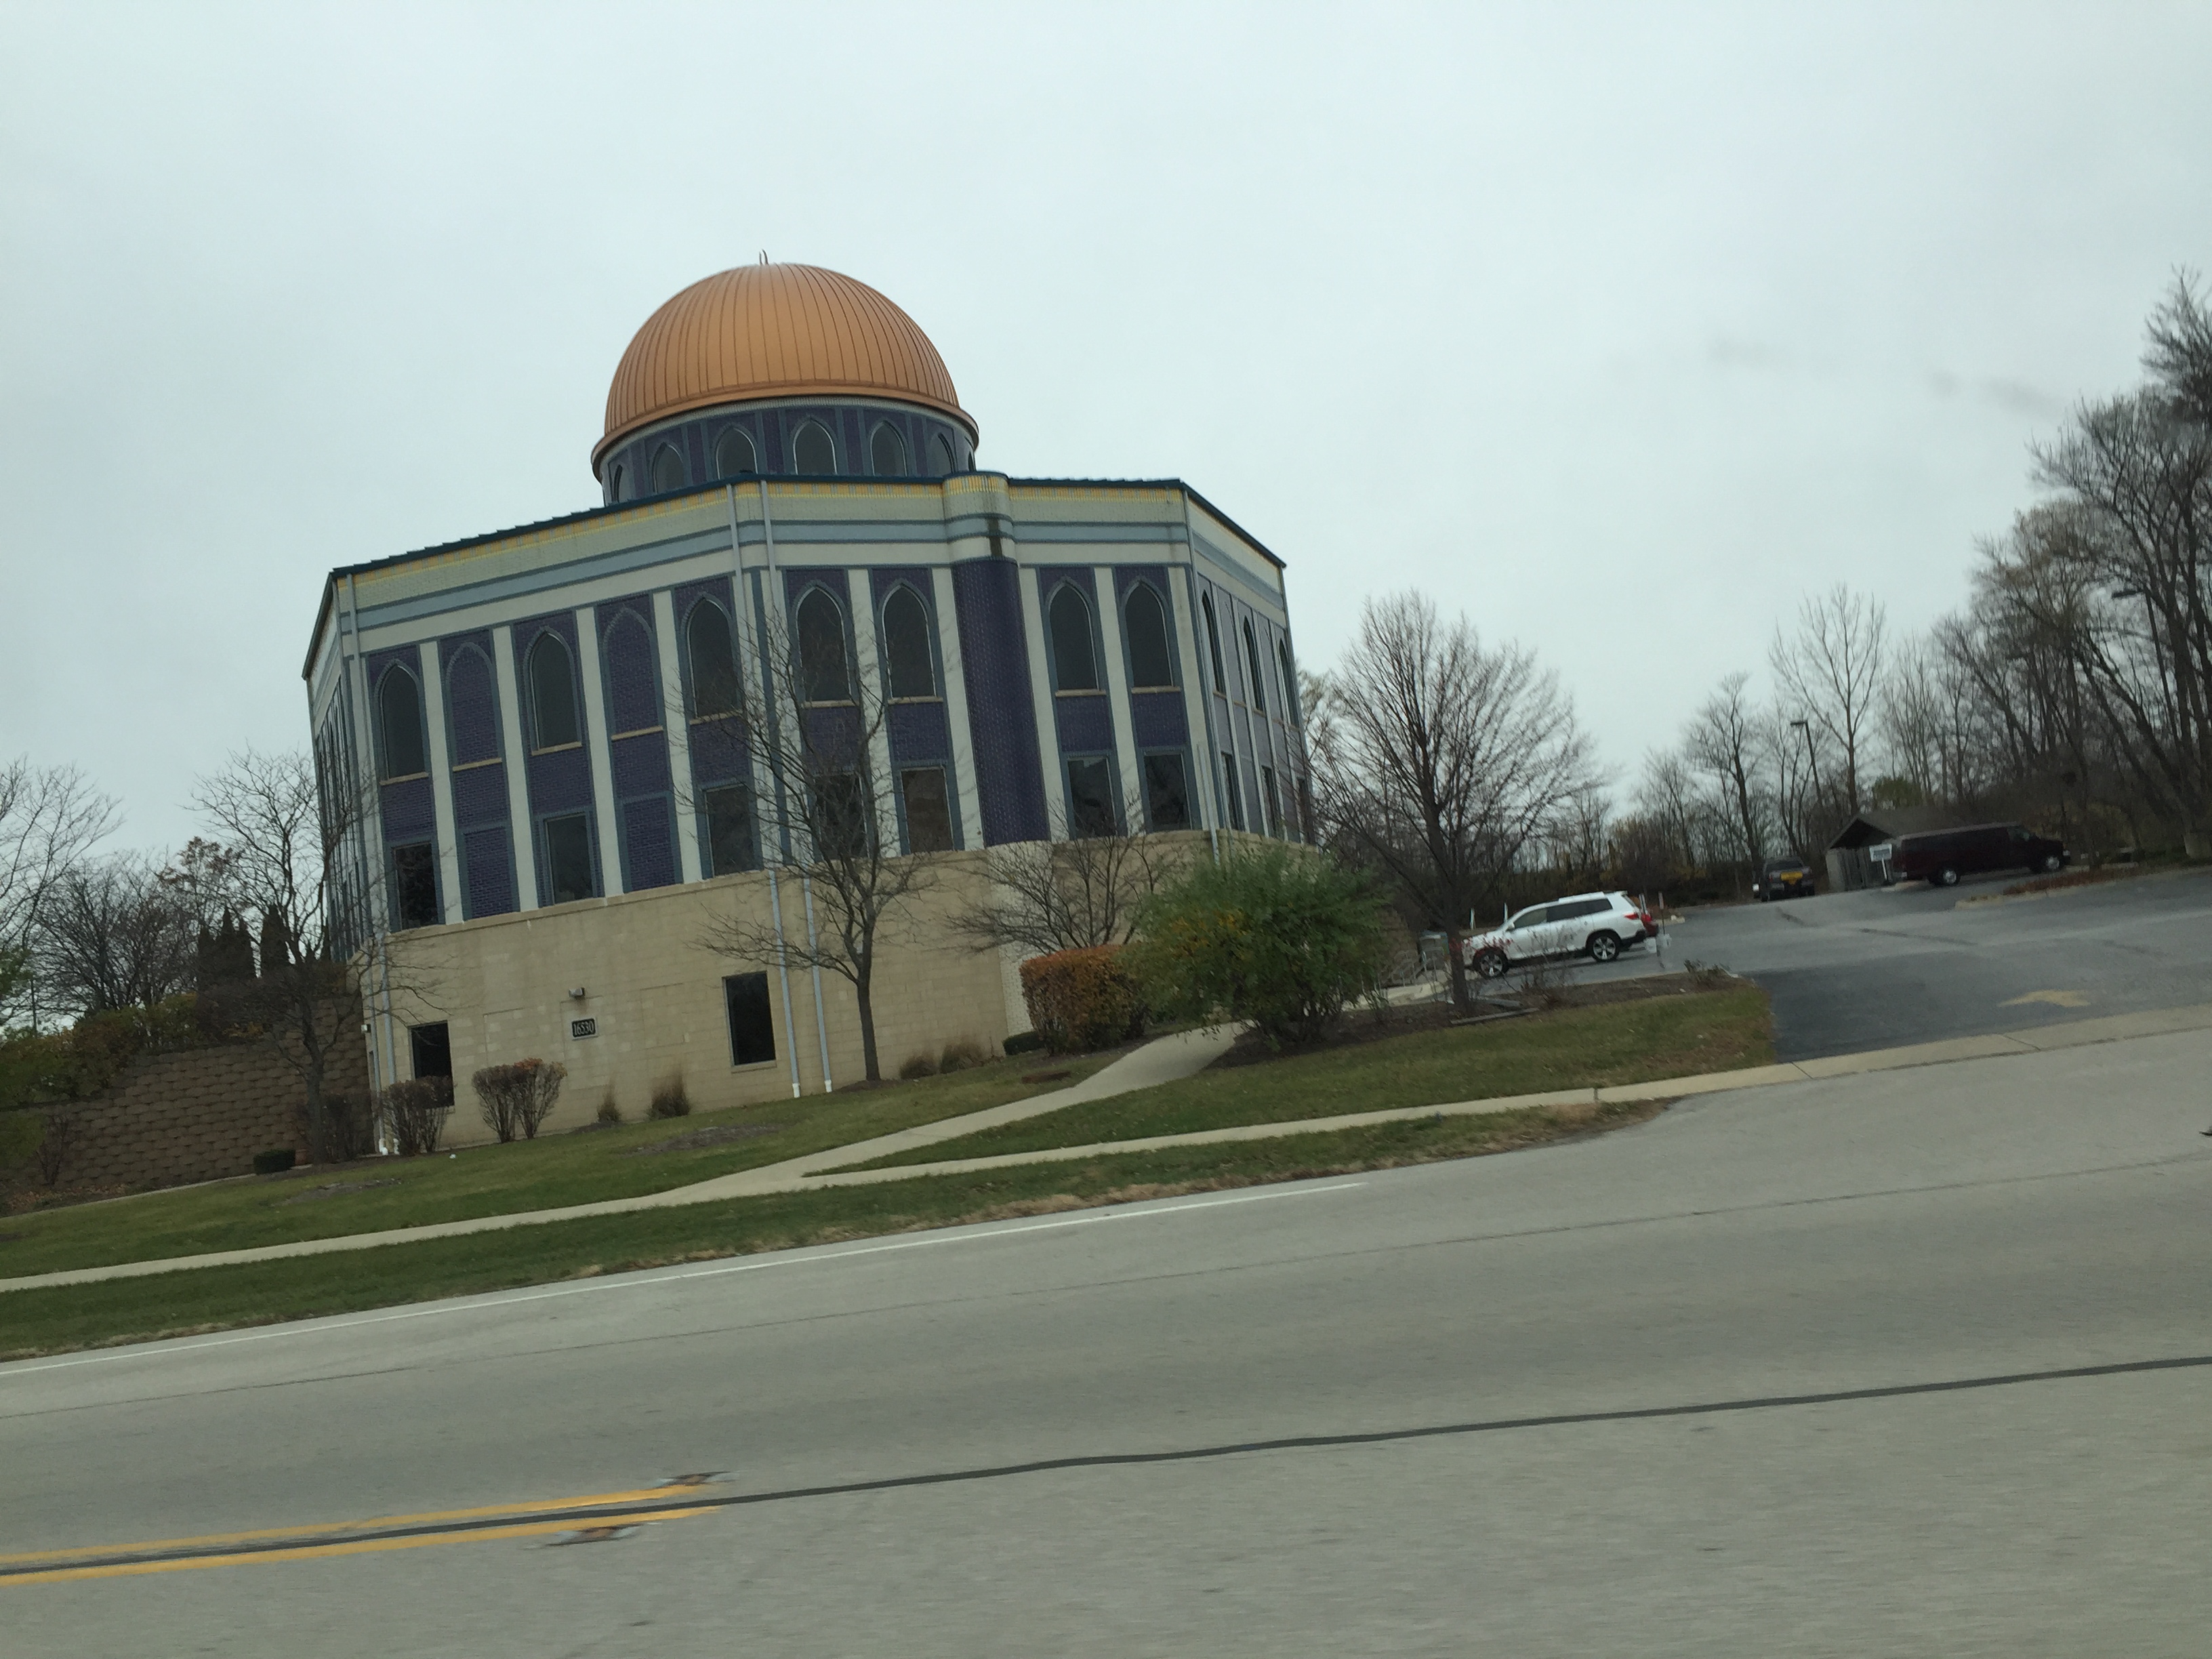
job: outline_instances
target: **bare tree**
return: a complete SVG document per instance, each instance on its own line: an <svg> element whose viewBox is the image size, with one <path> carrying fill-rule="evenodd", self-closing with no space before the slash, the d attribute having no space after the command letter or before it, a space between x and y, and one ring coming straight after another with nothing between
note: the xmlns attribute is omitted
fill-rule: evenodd
<svg viewBox="0 0 2212 1659"><path fill-rule="evenodd" d="M125 854L64 870L51 887L38 927L36 954L39 973L52 993L78 1014L149 1006L188 988L194 970L195 920L180 903L160 870L142 857Z"/></svg>
<svg viewBox="0 0 2212 1659"><path fill-rule="evenodd" d="M1502 878L1561 807L1591 781L1589 744L1556 678L1517 645L1486 649L1463 616L1444 623L1428 597L1413 592L1365 603L1358 635L1308 721L1321 815L1336 849L1390 879L1406 908L1447 934L1452 1000L1463 1007L1471 1002L1461 949L1475 906L1502 890Z"/></svg>
<svg viewBox="0 0 2212 1659"><path fill-rule="evenodd" d="M2212 428L2212 308L2199 293L2192 272L2178 271L2165 299L2153 313L2147 331L2148 338L2144 361L2154 387L2166 397L2172 414L2197 426Z"/></svg>
<svg viewBox="0 0 2212 1659"><path fill-rule="evenodd" d="M881 667L864 647L857 662L842 623L810 614L803 599L796 624L779 617L763 624L755 642L761 672L725 690L728 711L695 729L694 744L710 744L724 770L758 781L770 843L763 854L799 875L806 921L803 933L777 917L723 916L710 921L700 943L731 960L757 966L817 968L837 974L855 991L866 1080L881 1079L872 996L879 951L886 941L911 934L911 903L935 885L943 844L904 854L900 851L900 778L889 757L891 699ZM910 820L910 840L923 840Z"/></svg>
<svg viewBox="0 0 2212 1659"><path fill-rule="evenodd" d="M1157 838L1131 826L1142 823L1141 804L1127 802L1120 823L1104 833L1070 834L1064 822L1058 839L993 847L985 857L989 892L951 917L951 928L979 951L1009 946L1031 955L1127 942L1133 935L1140 910L1167 871Z"/></svg>
<svg viewBox="0 0 2212 1659"><path fill-rule="evenodd" d="M1887 644L1886 612L1880 602L1851 592L1846 585L1839 584L1826 595L1802 603L1796 639L1786 641L1778 628L1770 650L1770 662L1784 701L1826 735L1840 755L1848 811L1856 811L1864 802L1860 781L1860 758L1881 691Z"/></svg>
<svg viewBox="0 0 2212 1659"><path fill-rule="evenodd" d="M258 926L262 956L255 978L207 989L234 1028L255 1034L293 1069L302 1083L310 1146L318 1162L336 1155L348 1135L333 1120L328 1079L341 1044L361 1042L362 999L357 963L339 954L354 941L340 933L344 860L368 822L366 788L338 762L320 767L305 750L268 754L250 749L234 754L226 770L199 779L191 802L219 841L222 857L203 859L204 867L220 871L231 907ZM427 996L427 988L412 982L407 989Z"/></svg>
<svg viewBox="0 0 2212 1659"><path fill-rule="evenodd" d="M1749 675L1740 671L1727 676L1692 720L1685 735L1685 747L1692 764L1712 779L1723 794L1739 844L1751 868L1756 872L1764 860L1765 806L1763 787L1759 780L1759 720L1746 693Z"/></svg>
<svg viewBox="0 0 2212 1659"><path fill-rule="evenodd" d="M42 1017L34 966L35 937L42 908L58 881L116 827L117 810L114 801L94 790L80 772L70 767L40 768L21 757L0 765L0 1020L20 1009L35 1025Z"/></svg>

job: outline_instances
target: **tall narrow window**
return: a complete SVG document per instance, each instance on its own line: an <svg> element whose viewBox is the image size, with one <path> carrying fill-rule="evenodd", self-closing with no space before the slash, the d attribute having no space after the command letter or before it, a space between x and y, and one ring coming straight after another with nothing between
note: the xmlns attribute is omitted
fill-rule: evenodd
<svg viewBox="0 0 2212 1659"><path fill-rule="evenodd" d="M590 834L586 817L581 812L546 818L542 825L548 903L559 904L594 896Z"/></svg>
<svg viewBox="0 0 2212 1659"><path fill-rule="evenodd" d="M565 641L550 629L539 635L530 648L526 663L532 714L533 748L541 750L579 743L580 731L572 660Z"/></svg>
<svg viewBox="0 0 2212 1659"><path fill-rule="evenodd" d="M396 663L386 670L379 683L376 700L380 742L380 777L386 781L414 776L427 770L426 745L420 689L413 675Z"/></svg>
<svg viewBox="0 0 2212 1659"><path fill-rule="evenodd" d="M1054 593L1048 608L1055 691L1097 690L1099 687L1090 608L1078 590L1071 584L1063 584Z"/></svg>
<svg viewBox="0 0 2212 1659"><path fill-rule="evenodd" d="M603 663L612 736L621 737L662 730L664 720L660 678L651 631L635 610L623 609L615 613L603 636Z"/></svg>
<svg viewBox="0 0 2212 1659"><path fill-rule="evenodd" d="M1271 767L1262 766L1260 769L1260 784L1266 828L1269 835L1279 837L1282 832L1281 802L1274 771Z"/></svg>
<svg viewBox="0 0 2212 1659"><path fill-rule="evenodd" d="M750 789L740 784L707 789L703 794L708 876L717 876L757 869L760 865Z"/></svg>
<svg viewBox="0 0 2212 1659"><path fill-rule="evenodd" d="M930 447L936 471L939 476L949 476L956 471L956 461L951 445L941 432L933 437Z"/></svg>
<svg viewBox="0 0 2212 1659"><path fill-rule="evenodd" d="M1139 582L1131 587L1125 607L1132 684L1137 689L1171 687L1174 678L1165 611L1156 590L1148 582Z"/></svg>
<svg viewBox="0 0 2212 1659"><path fill-rule="evenodd" d="M1183 754L1178 752L1146 754L1143 762L1149 825L1155 831L1189 828L1188 793Z"/></svg>
<svg viewBox="0 0 2212 1659"><path fill-rule="evenodd" d="M1119 823L1109 761L1102 757L1075 757L1066 762L1067 793L1066 807L1070 836L1079 838L1110 836L1115 832Z"/></svg>
<svg viewBox="0 0 2212 1659"><path fill-rule="evenodd" d="M1225 675L1218 629L1213 602L1210 594L1201 595L1201 605L1206 626L1214 692L1226 696Z"/></svg>
<svg viewBox="0 0 2212 1659"><path fill-rule="evenodd" d="M1242 624L1249 680L1249 696L1251 708L1256 713L1265 714L1267 708L1262 681L1261 657L1253 625L1248 617Z"/></svg>
<svg viewBox="0 0 2212 1659"><path fill-rule="evenodd" d="M759 470L756 449L750 435L741 428L733 427L725 430L717 440L714 453L715 475L719 478L731 478L757 473Z"/></svg>
<svg viewBox="0 0 2212 1659"><path fill-rule="evenodd" d="M883 606L884 652L892 698L925 698L935 696L937 690L927 612L920 596L911 588L902 585L895 587Z"/></svg>
<svg viewBox="0 0 2212 1659"><path fill-rule="evenodd" d="M1287 717L1291 726L1296 728L1301 722L1300 701L1296 677L1285 640L1278 639L1277 652L1280 677L1279 684Z"/></svg>
<svg viewBox="0 0 2212 1659"><path fill-rule="evenodd" d="M821 777L815 786L813 836L817 856L830 860L854 860L866 857L872 840L868 794L858 774L841 771Z"/></svg>
<svg viewBox="0 0 2212 1659"><path fill-rule="evenodd" d="M681 489L688 481L685 465L679 453L672 444L664 443L656 450L653 462L653 489L655 495Z"/></svg>
<svg viewBox="0 0 2212 1659"><path fill-rule="evenodd" d="M878 477L902 477L908 472L906 447L903 439L890 423L884 422L875 428L871 439L871 460L873 471Z"/></svg>
<svg viewBox="0 0 2212 1659"><path fill-rule="evenodd" d="M759 971L726 977L724 981L732 1066L740 1066L772 1063L776 1059L774 1025L767 973Z"/></svg>
<svg viewBox="0 0 2212 1659"><path fill-rule="evenodd" d="M818 422L810 420L801 426L795 438L793 450L795 471L803 475L831 475L837 471L835 447L828 430Z"/></svg>
<svg viewBox="0 0 2212 1659"><path fill-rule="evenodd" d="M942 767L906 769L900 775L908 852L918 853L951 850L954 845L945 771Z"/></svg>
<svg viewBox="0 0 2212 1659"><path fill-rule="evenodd" d="M617 462L611 470L609 484L609 497L611 501L619 501L628 498L629 494L627 469L623 464Z"/></svg>
<svg viewBox="0 0 2212 1659"><path fill-rule="evenodd" d="M1227 810L1231 828L1239 830L1246 829L1241 799L1237 763L1234 753L1224 751L1221 757Z"/></svg>
<svg viewBox="0 0 2212 1659"><path fill-rule="evenodd" d="M434 848L429 842L393 847L392 851L393 891L393 927L402 930L436 925L441 920L437 899Z"/></svg>
<svg viewBox="0 0 2212 1659"><path fill-rule="evenodd" d="M813 703L850 702L852 695L843 610L825 589L810 588L800 601L796 612L796 642L802 702Z"/></svg>
<svg viewBox="0 0 2212 1659"><path fill-rule="evenodd" d="M739 705L739 684L730 622L720 605L703 598L693 605L686 623L686 647L691 677L691 706L695 718L711 719L736 712Z"/></svg>

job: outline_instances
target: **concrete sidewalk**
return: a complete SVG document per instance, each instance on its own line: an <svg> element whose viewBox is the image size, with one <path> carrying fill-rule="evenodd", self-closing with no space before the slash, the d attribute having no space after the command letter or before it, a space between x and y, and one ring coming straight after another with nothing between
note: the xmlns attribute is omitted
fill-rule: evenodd
<svg viewBox="0 0 2212 1659"><path fill-rule="evenodd" d="M2100 1018L2029 1030L1607 1088L1587 1088L1337 1115L876 1170L823 1172L1013 1121L1197 1073L1230 1044L1231 1034L1190 1032L1158 1040L1070 1089L678 1188L596 1204L507 1214L192 1256L166 1258L0 1280L0 1291L53 1286L432 1239L552 1222L769 1194L872 1183L1208 1144L1252 1141L1446 1115L1480 1115L1563 1105L1674 1099L1840 1077L2046 1052L2184 1031L2212 1030L2212 1004Z"/></svg>

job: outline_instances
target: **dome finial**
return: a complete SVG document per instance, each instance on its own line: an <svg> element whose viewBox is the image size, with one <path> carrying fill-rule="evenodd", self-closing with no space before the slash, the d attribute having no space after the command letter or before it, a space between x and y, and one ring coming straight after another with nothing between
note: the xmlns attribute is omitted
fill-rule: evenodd
<svg viewBox="0 0 2212 1659"><path fill-rule="evenodd" d="M758 262L761 265L764 266L769 264L769 256L764 249L760 251Z"/></svg>

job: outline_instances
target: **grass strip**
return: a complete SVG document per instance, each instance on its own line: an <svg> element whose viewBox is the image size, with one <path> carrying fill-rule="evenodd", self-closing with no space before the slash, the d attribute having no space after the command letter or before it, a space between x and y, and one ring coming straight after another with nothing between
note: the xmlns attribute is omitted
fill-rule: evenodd
<svg viewBox="0 0 2212 1659"><path fill-rule="evenodd" d="M1237 1067L1211 1069L1196 1076L1062 1109L843 1168L872 1170L1200 1132L1214 1129L1585 1087L1640 1083L1768 1064L1772 1060L1771 1022L1765 992L1749 985L1554 1012L1510 1022L1423 1031Z"/></svg>
<svg viewBox="0 0 2212 1659"><path fill-rule="evenodd" d="M514 1143L461 1148L456 1155L382 1160L326 1170L310 1169L281 1179L251 1179L0 1218L0 1278L229 1250L586 1203L656 1192L841 1146L1070 1085L1119 1057L1119 1051L1064 1060L1025 1054L940 1077ZM638 1148L721 1125L776 1126L775 1132L700 1149L635 1157ZM360 1189L316 1193L332 1182Z"/></svg>
<svg viewBox="0 0 2212 1659"><path fill-rule="evenodd" d="M528 1226L387 1247L0 1293L0 1360L333 1315L625 1271L908 1231L1506 1152L1589 1135L1645 1121L1662 1109L1653 1102L1419 1120L1355 1129L757 1197Z"/></svg>

